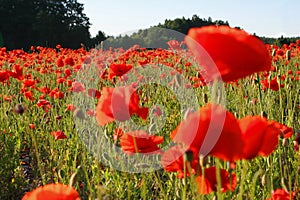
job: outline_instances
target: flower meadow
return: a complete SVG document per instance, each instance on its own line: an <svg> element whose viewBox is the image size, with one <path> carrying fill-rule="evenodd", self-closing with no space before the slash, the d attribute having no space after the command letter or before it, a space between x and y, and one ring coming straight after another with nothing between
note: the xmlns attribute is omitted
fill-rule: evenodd
<svg viewBox="0 0 300 200"><path fill-rule="evenodd" d="M300 152L299 148L300 138L300 41L282 46L268 45L244 31L224 26L209 26L200 28L192 28L183 41L168 41L169 49L146 48L136 45L128 49L108 49L98 48L87 50L83 47L75 50L64 48L58 44L56 48L32 47L28 52L18 49L8 51L5 47L0 48L0 98L1 102L0 147L0 199L186 199L300 199Z"/></svg>

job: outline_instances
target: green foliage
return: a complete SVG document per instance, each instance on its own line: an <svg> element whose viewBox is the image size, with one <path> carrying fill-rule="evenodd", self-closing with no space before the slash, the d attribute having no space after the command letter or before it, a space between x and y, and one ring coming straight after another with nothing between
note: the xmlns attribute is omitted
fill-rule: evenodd
<svg viewBox="0 0 300 200"><path fill-rule="evenodd" d="M2 32L4 40L4 46L10 49L21 48L29 49L31 45L39 45L53 47L57 44L60 44L66 47L75 48L80 47L80 43L88 44L90 41L90 34L88 30L90 26L89 19L83 12L83 4L78 3L77 0L65 0L61 1L55 0L18 0L14 1L6 0L0 0L0 32Z"/></svg>
<svg viewBox="0 0 300 200"><path fill-rule="evenodd" d="M282 36L278 38L273 38L261 36L258 37L267 44L273 44L279 47L282 47L283 44L286 44L295 43L295 41L300 39L300 37L284 37Z"/></svg>

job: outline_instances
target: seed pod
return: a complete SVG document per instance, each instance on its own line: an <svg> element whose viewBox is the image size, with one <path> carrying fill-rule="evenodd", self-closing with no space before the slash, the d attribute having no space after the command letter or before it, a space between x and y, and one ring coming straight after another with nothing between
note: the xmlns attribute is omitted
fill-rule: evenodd
<svg viewBox="0 0 300 200"><path fill-rule="evenodd" d="M189 151L186 151L184 155L185 161L191 162L193 159L194 154L193 156L194 153L190 150L187 150Z"/></svg>
<svg viewBox="0 0 300 200"><path fill-rule="evenodd" d="M292 51L288 50L286 52L286 59L289 60L291 59L291 52Z"/></svg>
<svg viewBox="0 0 300 200"><path fill-rule="evenodd" d="M276 49L273 49L272 52L271 56L272 55L273 58L276 54Z"/></svg>
<svg viewBox="0 0 300 200"><path fill-rule="evenodd" d="M176 74L174 78L175 85L178 87L180 87L182 83L181 79L181 75L180 74Z"/></svg>
<svg viewBox="0 0 300 200"><path fill-rule="evenodd" d="M266 186L267 185L266 174L264 174L261 179L261 182L262 186Z"/></svg>
<svg viewBox="0 0 300 200"><path fill-rule="evenodd" d="M150 134L151 133L156 132L156 124L154 123L150 125L148 130Z"/></svg>
<svg viewBox="0 0 300 200"><path fill-rule="evenodd" d="M13 111L18 114L22 114L21 115L25 112L25 108L21 105L23 104L18 104L14 107Z"/></svg>
<svg viewBox="0 0 300 200"><path fill-rule="evenodd" d="M73 117L75 118L76 117L80 119L85 119L85 115L83 111L82 110L77 108L73 113Z"/></svg>

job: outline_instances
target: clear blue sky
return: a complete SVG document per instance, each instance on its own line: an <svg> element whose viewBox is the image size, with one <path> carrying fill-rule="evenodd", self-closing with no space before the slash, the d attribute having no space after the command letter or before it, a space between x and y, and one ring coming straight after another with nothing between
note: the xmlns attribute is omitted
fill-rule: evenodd
<svg viewBox="0 0 300 200"><path fill-rule="evenodd" d="M184 1L172 0L108 0L104 1L100 0L79 0L77 1L84 4L84 13L89 17L92 24L90 30L92 36L95 36L99 30L103 31L106 35L116 35L141 29L156 25L160 22L163 23L165 19L172 19L184 17L191 18L193 14L197 14L201 18L207 18L210 16L214 20L219 19L225 21L227 20L231 26L239 26L250 33L255 33L260 36L271 36L275 37L284 36L300 36L300 0L189 0Z"/></svg>

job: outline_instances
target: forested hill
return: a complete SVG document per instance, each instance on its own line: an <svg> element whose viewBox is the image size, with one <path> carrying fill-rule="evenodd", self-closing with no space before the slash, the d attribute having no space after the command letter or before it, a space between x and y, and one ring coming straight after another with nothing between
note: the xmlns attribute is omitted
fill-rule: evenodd
<svg viewBox="0 0 300 200"><path fill-rule="evenodd" d="M129 36L128 35L115 37L109 37L105 42L107 47L119 47L128 48L138 43L141 46L152 48L159 47L164 48L168 47L167 42L174 39L179 41L183 40L183 36L187 34L189 29L195 27L199 27L211 25L226 25L230 26L229 21L218 20L214 20L210 17L207 19L201 18L197 15L193 15L192 18L187 18L183 17L181 18L177 18L173 20L167 19L164 22L150 28L141 30ZM255 35L268 44L274 44L280 46L283 44L288 44L295 41L300 38L300 37L293 37L287 38L283 37L277 38L273 38ZM238 29L242 29L242 27L234 27Z"/></svg>

